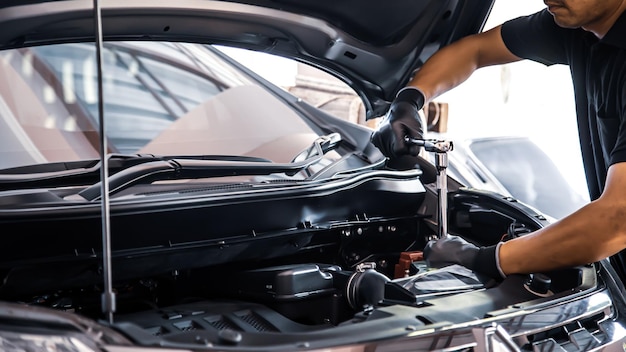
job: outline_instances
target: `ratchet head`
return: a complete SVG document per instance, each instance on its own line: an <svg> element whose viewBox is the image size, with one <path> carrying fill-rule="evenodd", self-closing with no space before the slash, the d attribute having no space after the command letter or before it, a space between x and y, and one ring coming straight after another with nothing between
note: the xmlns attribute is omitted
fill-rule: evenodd
<svg viewBox="0 0 626 352"><path fill-rule="evenodd" d="M453 145L452 141L448 141L429 139L416 139L409 136L405 136L405 143L423 147L426 151L438 153L446 153L453 150Z"/></svg>

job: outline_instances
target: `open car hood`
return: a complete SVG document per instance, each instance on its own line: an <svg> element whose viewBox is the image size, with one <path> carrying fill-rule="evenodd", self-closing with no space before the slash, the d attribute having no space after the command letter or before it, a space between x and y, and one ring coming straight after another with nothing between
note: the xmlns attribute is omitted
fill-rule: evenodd
<svg viewBox="0 0 626 352"><path fill-rule="evenodd" d="M395 0L391 1L363 0L347 0L329 3L312 0L259 0L237 1L187 0L171 1L133 0L105 0L101 2L104 40L175 40L237 46L293 58L320 67L341 78L360 94L365 102L368 117L374 117L382 114L397 91L406 84L415 70L439 48L462 37L481 30L495 0ZM50 1L11 0L0 3L0 49L70 41L94 40L93 2L72 0Z"/></svg>

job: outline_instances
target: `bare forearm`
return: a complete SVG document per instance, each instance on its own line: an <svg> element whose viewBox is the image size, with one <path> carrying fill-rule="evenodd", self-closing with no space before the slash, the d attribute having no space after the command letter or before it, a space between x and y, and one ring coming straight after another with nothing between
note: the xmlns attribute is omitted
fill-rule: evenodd
<svg viewBox="0 0 626 352"><path fill-rule="evenodd" d="M419 87L425 95L427 101L431 100L462 83L478 68L473 58L455 56L455 47L446 47L438 52L426 62L413 78L409 85ZM456 43L452 45L462 46L465 43Z"/></svg>
<svg viewBox="0 0 626 352"><path fill-rule="evenodd" d="M425 95L427 101L432 99L457 86L466 80L476 69L486 66L516 61L520 59L508 51L501 38L500 26L489 31L476 35L464 38L438 51L426 62L409 83L410 86L418 87Z"/></svg>
<svg viewBox="0 0 626 352"><path fill-rule="evenodd" d="M528 273L585 264L603 259L618 252L626 247L626 198L623 193L626 188L626 163L616 163L609 168L604 192L599 199L587 205L571 215L553 224L526 236L504 243L501 247L499 255L500 265L505 274L516 273Z"/></svg>
<svg viewBox="0 0 626 352"><path fill-rule="evenodd" d="M564 219L532 234L504 243L500 250L500 265L505 273L529 273L590 263L607 257L617 252L623 248L620 237L607 228L605 220L600 212L596 210L594 205L590 204Z"/></svg>

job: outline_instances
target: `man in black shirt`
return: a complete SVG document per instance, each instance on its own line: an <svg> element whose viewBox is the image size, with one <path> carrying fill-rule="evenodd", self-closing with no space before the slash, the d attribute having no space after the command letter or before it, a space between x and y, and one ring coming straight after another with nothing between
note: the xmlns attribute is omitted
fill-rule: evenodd
<svg viewBox="0 0 626 352"><path fill-rule="evenodd" d="M531 234L489 247L477 247L456 236L448 236L427 244L424 253L428 262L454 262L499 279L513 273L531 273L593 262L615 254L626 247L626 0L544 0L548 8L535 14L512 20L486 32L464 38L440 50L427 61L407 86L399 92L386 117L372 136L373 143L390 158L416 153L415 149L404 142L404 136L422 138L422 128L418 114L424 103L455 87L469 77L476 69L486 66L530 59L546 64L567 64L570 68L574 84L579 133L584 166L592 202L565 218Z"/></svg>

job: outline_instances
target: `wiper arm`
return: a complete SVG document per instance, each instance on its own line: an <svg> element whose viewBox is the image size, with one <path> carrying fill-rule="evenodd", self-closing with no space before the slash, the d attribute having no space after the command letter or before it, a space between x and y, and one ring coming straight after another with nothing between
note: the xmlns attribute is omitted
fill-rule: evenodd
<svg viewBox="0 0 626 352"><path fill-rule="evenodd" d="M277 173L285 173L289 175L293 175L300 171L305 169L321 160L327 151L335 148L341 140L340 134L333 134L317 138L309 148L301 153L290 163L263 163L228 159L222 160L204 160L177 158L170 158L142 163L123 170L109 177L109 188L111 193L118 192L130 186L141 183L149 183L160 180L183 179L191 179L213 177L247 175L265 175ZM101 195L100 181L78 193L81 199L92 201L100 200Z"/></svg>
<svg viewBox="0 0 626 352"><path fill-rule="evenodd" d="M301 161L316 155L322 155L331 150L335 149L342 140L341 134L337 133L332 133L327 135L318 137L311 145L310 147L301 152L295 157L292 159L292 163Z"/></svg>
<svg viewBox="0 0 626 352"><path fill-rule="evenodd" d="M95 182L99 179L101 162L97 159L79 161L50 163L24 166L0 170L0 190L24 188L70 186L82 185ZM136 154L132 155L120 154L108 154L109 173L113 174L128 168L145 163L175 159L212 160L244 161L249 162L270 162L269 160L255 157L215 155L205 155L195 156L191 155L171 156L159 156L148 154Z"/></svg>

